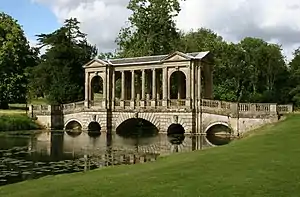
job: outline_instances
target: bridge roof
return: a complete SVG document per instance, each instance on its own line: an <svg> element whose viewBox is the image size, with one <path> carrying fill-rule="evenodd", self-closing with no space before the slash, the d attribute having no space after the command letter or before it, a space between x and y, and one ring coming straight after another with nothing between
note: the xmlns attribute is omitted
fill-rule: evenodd
<svg viewBox="0 0 300 197"><path fill-rule="evenodd" d="M95 59L86 64L84 67L86 67L92 63L92 62L97 61L103 64L111 65L114 66L118 66L138 64L144 64L157 63L161 63L176 55L178 55L182 57L186 60L191 60L196 59L201 60L203 59L211 53L208 51L200 52L184 53L177 51L175 52L170 54L164 55L149 56L137 57L128 58L112 59L102 60L104 59Z"/></svg>

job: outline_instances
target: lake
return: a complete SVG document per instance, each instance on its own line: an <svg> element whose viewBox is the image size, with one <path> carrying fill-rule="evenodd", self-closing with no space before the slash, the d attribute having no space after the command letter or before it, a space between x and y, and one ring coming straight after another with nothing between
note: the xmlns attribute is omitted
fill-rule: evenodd
<svg viewBox="0 0 300 197"><path fill-rule="evenodd" d="M24 180L33 179L49 175L78 172L114 165L131 164L149 162L155 161L158 157L172 154L178 152L186 152L203 149L213 146L213 144L218 145L226 144L230 141L226 138L221 138L215 135L186 135L182 133L163 134L151 131L145 127L137 131L137 129L125 130L120 130L109 134L105 132L85 131L72 130L68 131L48 131L32 132L32 134L27 134L30 132L8 132L0 135L0 185L4 185L19 182Z"/></svg>

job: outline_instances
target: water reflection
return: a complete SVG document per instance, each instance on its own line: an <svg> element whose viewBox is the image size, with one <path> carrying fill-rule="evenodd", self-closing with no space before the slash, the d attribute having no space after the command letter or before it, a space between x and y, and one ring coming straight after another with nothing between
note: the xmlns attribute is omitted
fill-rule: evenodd
<svg viewBox="0 0 300 197"><path fill-rule="evenodd" d="M121 126L128 129L127 132L117 129L116 134L112 136L108 133L96 131L79 131L74 130L45 132L29 136L14 135L0 136L0 185L17 182L28 179L37 178L47 175L76 172L97 168L110 165L130 164L153 161L160 155L168 155L177 152L187 152L205 148L210 146L205 137L206 136L189 136L182 133L172 133L167 135L158 133L157 129L146 122L140 121L134 121L126 125ZM88 160L84 157L88 155Z"/></svg>
<svg viewBox="0 0 300 197"><path fill-rule="evenodd" d="M207 132L207 139L211 144L219 146L220 145L224 145L230 143L232 140L232 132L230 128L226 126L221 124L217 124L209 128Z"/></svg>

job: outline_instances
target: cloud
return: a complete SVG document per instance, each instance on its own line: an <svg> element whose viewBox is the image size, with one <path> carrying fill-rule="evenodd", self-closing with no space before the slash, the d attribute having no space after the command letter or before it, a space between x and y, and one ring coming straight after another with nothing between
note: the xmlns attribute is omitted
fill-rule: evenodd
<svg viewBox="0 0 300 197"><path fill-rule="evenodd" d="M267 41L275 41L283 45L285 53L290 56L292 51L300 44L300 22L298 19L300 16L300 1L298 0L237 0L229 0L225 1L217 0L188 0L182 3L182 10L177 19L178 27L186 31L203 27L210 28L225 38L226 40L235 42L247 36L260 37ZM114 42L120 29L125 23L130 13L126 8L129 0L31 0L36 3L41 3L50 6L60 23L65 19L71 17L77 17L82 23L82 30L87 33L90 42L97 45L100 51L113 51L116 47Z"/></svg>

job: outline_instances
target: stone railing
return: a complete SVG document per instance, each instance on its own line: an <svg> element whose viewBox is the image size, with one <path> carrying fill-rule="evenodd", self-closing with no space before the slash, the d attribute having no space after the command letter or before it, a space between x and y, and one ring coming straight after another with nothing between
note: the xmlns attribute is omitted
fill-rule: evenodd
<svg viewBox="0 0 300 197"><path fill-rule="evenodd" d="M85 106L85 102L83 101L79 101L81 102L77 102L68 104L63 104L62 106L63 112L76 112L81 111L83 110Z"/></svg>
<svg viewBox="0 0 300 197"><path fill-rule="evenodd" d="M289 113L293 112L293 104L288 104L284 105L278 105L277 108L278 113L282 114Z"/></svg>
<svg viewBox="0 0 300 197"><path fill-rule="evenodd" d="M227 115L234 114L274 114L278 113L282 114L289 113L293 112L293 104L283 105L279 105L272 103L241 103L227 102L215 100L202 99L195 102L195 107L199 110L203 110L203 112L219 114ZM105 109L105 101L89 101L88 103L84 101L72 103L55 106L47 105L33 105L29 106L29 111L33 114L46 115L60 111L63 113L70 113L79 112L89 108L92 109ZM115 100L114 104L116 109L120 109L149 108L157 108L161 109L166 108L175 109L189 108L190 105L187 105L188 100L183 99L179 100L175 99L168 100L167 106L163 106L162 100L153 101L149 100L145 101L137 100L139 101L125 100L126 101Z"/></svg>
<svg viewBox="0 0 300 197"><path fill-rule="evenodd" d="M283 112L284 111L285 113L292 112L292 105L278 105L274 103L241 103L227 102L215 100L211 100L203 99L201 101L201 109L205 111L213 112L218 113L223 113L227 114L234 113L248 114L252 113L259 114L276 114L279 110L279 112Z"/></svg>
<svg viewBox="0 0 300 197"><path fill-rule="evenodd" d="M176 107L177 108L185 108L186 106L186 100L184 99L170 99L168 103L168 106L172 108Z"/></svg>

